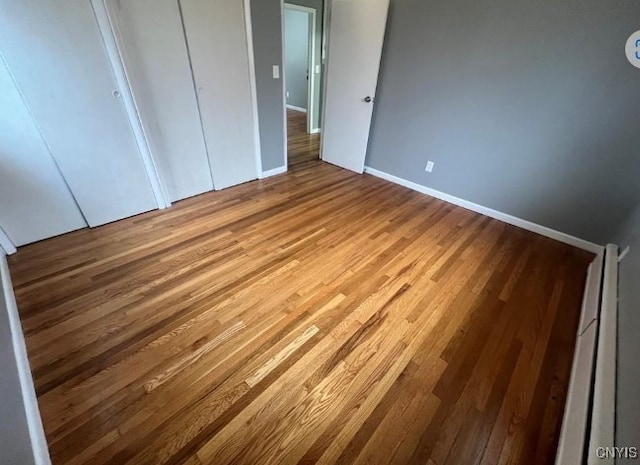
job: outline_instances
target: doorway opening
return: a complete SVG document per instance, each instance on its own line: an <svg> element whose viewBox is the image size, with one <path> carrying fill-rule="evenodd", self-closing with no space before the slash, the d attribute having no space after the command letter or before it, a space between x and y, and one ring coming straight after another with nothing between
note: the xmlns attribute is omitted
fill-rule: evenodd
<svg viewBox="0 0 640 465"><path fill-rule="evenodd" d="M324 0L289 0L284 6L283 12L285 91L287 132L288 138L287 163L289 167L301 166L319 160L320 137L322 116L322 97L324 58Z"/></svg>

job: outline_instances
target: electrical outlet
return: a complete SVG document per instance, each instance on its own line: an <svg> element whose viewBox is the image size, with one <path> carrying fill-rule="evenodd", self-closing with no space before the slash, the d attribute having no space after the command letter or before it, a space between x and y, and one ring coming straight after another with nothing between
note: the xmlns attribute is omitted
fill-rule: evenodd
<svg viewBox="0 0 640 465"><path fill-rule="evenodd" d="M434 168L434 162L430 161L428 161L425 170L427 172L432 172Z"/></svg>
<svg viewBox="0 0 640 465"><path fill-rule="evenodd" d="M286 98L289 98L290 96L290 92L288 91L286 91Z"/></svg>

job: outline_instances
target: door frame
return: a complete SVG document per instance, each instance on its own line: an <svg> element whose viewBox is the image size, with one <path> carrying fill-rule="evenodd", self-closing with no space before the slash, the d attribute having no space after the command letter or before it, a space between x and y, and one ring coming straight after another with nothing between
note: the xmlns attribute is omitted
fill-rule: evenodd
<svg viewBox="0 0 640 465"><path fill-rule="evenodd" d="M325 127L326 108L328 73L330 62L329 58L330 54L330 43L329 39L331 16L331 8L332 0L324 0L323 6L324 8L323 15L322 54L321 58L324 64L322 84L322 113L319 123L321 129ZM319 149L319 159L324 161L323 155L324 147L324 131L321 130L320 134Z"/></svg>
<svg viewBox="0 0 640 465"><path fill-rule="evenodd" d="M288 172L288 122L287 109L286 86L286 62L285 39L285 22L284 18L285 14L285 0L280 0L280 17L281 47L281 53L280 74L282 85L282 99L283 103L282 107L283 113L283 143L284 151L283 155L284 159L284 172Z"/></svg>
<svg viewBox="0 0 640 465"><path fill-rule="evenodd" d="M283 15L285 10L299 11L309 15L309 22L307 42L307 53L308 57L307 62L308 73L307 86L307 106L306 110L307 114L307 133L311 134L313 129L314 130L319 128L312 128L312 121L316 105L315 99L316 79L315 67L316 65L316 27L317 13L316 9L285 2L284 5ZM285 53L283 63L284 74L286 74L286 55ZM283 42L287 32L283 31ZM285 92L285 106L286 104L286 90Z"/></svg>
<svg viewBox="0 0 640 465"><path fill-rule="evenodd" d="M263 175L260 132L259 121L259 113L257 95L257 81L255 63L253 36L253 29L251 11L251 0L243 0L244 13L245 17L245 30L247 43L248 65L248 69L250 85L250 89L254 127L254 144L256 171L257 179L262 179Z"/></svg>
<svg viewBox="0 0 640 465"><path fill-rule="evenodd" d="M307 39L307 71L308 75L307 80L307 134L311 134L313 129L318 129L310 127L316 107L315 102L316 76L315 68L316 64L316 24L317 14L316 9L285 2L284 5L284 10L299 11L309 15L309 23ZM283 63L284 74L286 74L286 54ZM283 42L287 32L283 31Z"/></svg>
<svg viewBox="0 0 640 465"><path fill-rule="evenodd" d="M90 0L95 13L96 21L105 45L106 52L114 73L119 92L124 104L126 115L130 123L159 209L167 208L171 206L168 190L159 170L150 137L145 130L140 111L135 99L131 84L131 79L125 67L125 52L123 48L123 41L109 5L110 0ZM250 96L252 108L256 175L255 179L260 179L262 175L262 164L258 112L257 91L251 17L250 0L243 0L243 9L248 67L248 72L250 84ZM217 190L212 176L213 191ZM174 0L179 6L180 0Z"/></svg>

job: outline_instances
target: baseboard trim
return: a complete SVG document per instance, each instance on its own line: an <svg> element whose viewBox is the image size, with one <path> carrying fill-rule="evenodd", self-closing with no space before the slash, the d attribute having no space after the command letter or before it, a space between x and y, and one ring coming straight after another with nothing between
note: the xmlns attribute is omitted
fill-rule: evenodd
<svg viewBox="0 0 640 465"><path fill-rule="evenodd" d="M264 170L261 174L260 179L264 179L270 177L285 173L287 172L287 168L286 166L282 166L277 168L265 171Z"/></svg>
<svg viewBox="0 0 640 465"><path fill-rule="evenodd" d="M315 129L311 129L310 134L317 134L321 133L321 128L313 128Z"/></svg>
<svg viewBox="0 0 640 465"><path fill-rule="evenodd" d="M307 113L307 109L300 107L288 104L287 103L286 108L287 108L294 111L305 113Z"/></svg>
<svg viewBox="0 0 640 465"><path fill-rule="evenodd" d="M29 433L35 465L51 465L51 461L38 404L32 376L27 354L25 341L9 272L7 260L5 254L0 254L0 271L1 289L6 303L13 349L16 361Z"/></svg>
<svg viewBox="0 0 640 465"><path fill-rule="evenodd" d="M364 172L371 175L403 186L408 188L453 204L501 221L573 246L596 254L600 254L605 250L603 246L570 235L496 210L473 203L416 183L378 170L367 166L365 166Z"/></svg>

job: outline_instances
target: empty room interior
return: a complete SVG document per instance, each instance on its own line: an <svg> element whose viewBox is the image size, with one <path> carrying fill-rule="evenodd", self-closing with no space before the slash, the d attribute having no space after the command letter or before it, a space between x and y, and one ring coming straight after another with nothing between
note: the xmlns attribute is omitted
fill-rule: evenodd
<svg viewBox="0 0 640 465"><path fill-rule="evenodd" d="M635 0L486 0L0 0L0 465L260 465L264 464L577 465L637 463L640 445L640 62L640 4Z"/></svg>

